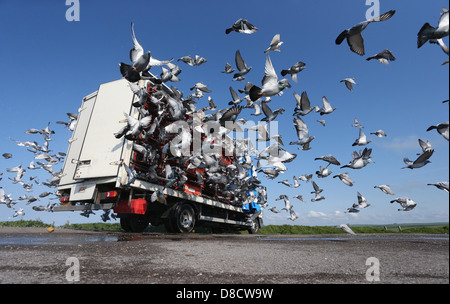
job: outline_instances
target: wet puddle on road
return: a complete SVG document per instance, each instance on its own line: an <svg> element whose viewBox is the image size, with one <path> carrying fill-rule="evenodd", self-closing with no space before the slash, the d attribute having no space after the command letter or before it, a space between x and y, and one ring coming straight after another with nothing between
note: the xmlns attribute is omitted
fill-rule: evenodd
<svg viewBox="0 0 450 304"><path fill-rule="evenodd" d="M103 235L99 236L93 235L59 236L54 236L50 235L46 236L20 235L16 235L14 236L0 236L0 245L75 245L84 243L101 242L117 242L119 238L117 235L109 235L105 236Z"/></svg>

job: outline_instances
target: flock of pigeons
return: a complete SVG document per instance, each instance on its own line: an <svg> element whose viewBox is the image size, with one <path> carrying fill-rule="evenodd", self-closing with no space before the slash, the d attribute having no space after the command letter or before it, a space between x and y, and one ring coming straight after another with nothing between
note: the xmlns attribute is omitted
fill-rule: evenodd
<svg viewBox="0 0 450 304"><path fill-rule="evenodd" d="M292 88L287 78L279 79L270 59L269 52L280 51L283 44L279 33L275 35L264 53L267 54L264 74L260 87L249 82L240 91L242 97L230 86L230 108L220 109L208 95L208 106L199 109L195 106L210 90L201 81L189 89L193 92L187 97L175 87L167 87L167 83L180 81L179 75L183 70L172 60L159 60L152 57L150 51L145 51L136 38L133 23L131 27L133 47L130 51L130 64L121 62L119 66L121 75L129 81L130 88L139 98L133 105L140 111L140 120L125 114L126 125L114 135L117 139L125 138L133 142L133 147L138 156L130 167L126 167L130 184L137 177L160 183L167 187L181 187L189 180L195 180L197 184L210 189L214 198L225 201L233 194L233 204L239 205L255 201L268 208L267 193L258 178L258 172L263 173L266 178L274 179L287 171L286 163L293 161L297 155L289 152L284 148L281 134L269 137L269 123L285 112L284 107L273 111L269 105L271 99L282 94L285 89ZM288 143L300 151L309 150L315 137L309 135L308 127L302 118L313 112L329 116L335 109L324 95L321 106L312 106L306 91L299 95L294 92L295 105L293 123L297 136L297 141ZM41 130L27 130L27 134L41 133L46 140L42 147L35 142L17 142L36 155L38 165L53 175L46 185L53 188L57 185L61 172L54 173L51 166L61 161L63 153L49 155L48 144L51 132L48 128ZM345 30L337 38L335 42L339 46L345 39L351 51L361 56L366 55L362 33L369 24L387 21L396 14L392 10L373 19L364 21ZM372 148L364 147L363 151L353 151L351 162L343 166L332 154L314 158L328 163L315 172L318 178L325 178L331 175L330 165L357 170L361 169L371 163ZM449 12L444 8L436 28L427 23L418 32L418 49L427 42L439 44L445 54L450 53L442 38L449 36ZM221 73L233 75L233 81L243 81L252 68L246 64L239 50L235 54L236 69L228 62ZM405 168L416 169L425 166L434 152L431 142L418 139L422 151L414 161L404 157ZM278 181L285 186L298 188L301 181L312 183L314 197L311 202L324 200L323 191L313 179L312 173L293 178L293 184L288 180ZM275 142L260 152L255 149L250 140L231 138L225 135L235 131L241 132L246 130L257 132L257 142ZM240 19L224 31L227 35L233 32L248 34L256 33L258 29L247 20ZM246 119L238 118L243 109L253 109L255 117L264 115L261 120L268 123L246 128ZM297 82L299 74L307 64L299 61L289 68L280 71L283 77L289 74L293 82ZM0 204L4 203L11 207L20 200L27 200L28 204L38 200L32 196L24 196L14 200L0 188ZM347 209L346 213L357 213L370 206L365 197L357 191L357 202ZM397 197L389 202L401 204L399 211L411 211L417 204L409 197ZM27 191L32 190L30 184L21 180L25 171L20 165L6 171L16 173L12 183L21 183ZM363 131L363 126L355 119L353 126L359 128L359 136L351 146L365 146L371 142ZM375 59L384 64L396 59L390 50L386 49L375 55L368 57L367 61ZM188 55L177 60L192 67L204 64L208 61L199 55L192 57ZM283 200L285 204L284 210L289 213L288 219L295 221L298 217L287 195L281 195L275 200ZM202 148L185 156L184 151L189 150L193 142L193 131L202 134ZM448 122L428 127L427 131L436 130L449 141ZM226 162L222 156L222 147L230 150L237 146L240 156L235 160L231 158ZM339 179L350 188L354 182L346 171L332 176ZM449 182L439 182L427 184L449 192ZM354 78L348 78L341 80L351 92L356 83ZM374 187L389 195L395 195L388 185L378 185ZM70 121L64 124L72 131L76 120L76 114L69 114ZM162 71L158 77L148 71L157 65ZM369 134L382 138L387 135L382 129ZM47 206L32 207L35 210L51 210L52 203ZM218 147L216 135L223 139L223 146ZM156 193L154 200L164 200L164 195ZM156 169L163 167L164 176L159 176ZM151 84L150 88L141 86L148 79ZM296 200L305 201L302 195L295 195ZM208 130L211 124L215 126L213 135ZM28 169L33 170L37 168L32 161ZM271 212L282 212L275 207L270 207ZM229 128L227 122L232 122L234 128ZM43 197L51 194L46 192L38 196ZM347 231L348 225L338 226ZM212 148L218 148L212 152L205 152ZM20 210L13 216L21 215ZM325 120L317 120L324 125ZM186 124L178 122L185 121L189 117ZM3 157L10 158L6 152Z"/></svg>

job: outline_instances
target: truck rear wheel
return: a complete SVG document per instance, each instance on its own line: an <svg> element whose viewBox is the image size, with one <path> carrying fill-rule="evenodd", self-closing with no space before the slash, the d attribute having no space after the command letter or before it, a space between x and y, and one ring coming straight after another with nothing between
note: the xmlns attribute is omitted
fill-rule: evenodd
<svg viewBox="0 0 450 304"><path fill-rule="evenodd" d="M124 214L120 215L120 225L122 229L126 232L130 232L131 230L131 228L129 216L128 214Z"/></svg>
<svg viewBox="0 0 450 304"><path fill-rule="evenodd" d="M193 231L196 221L196 215L194 209L188 204L183 204L176 210L175 215L174 227L176 230L176 232L187 233L189 233Z"/></svg>
<svg viewBox="0 0 450 304"><path fill-rule="evenodd" d="M131 232L142 232L148 227L149 223L149 219L145 215L139 214L130 214L129 217L129 221L131 229Z"/></svg>

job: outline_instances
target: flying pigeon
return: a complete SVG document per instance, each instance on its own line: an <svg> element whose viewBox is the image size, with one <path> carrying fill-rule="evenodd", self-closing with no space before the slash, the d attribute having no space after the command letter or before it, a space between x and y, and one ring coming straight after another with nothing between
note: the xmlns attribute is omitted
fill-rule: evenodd
<svg viewBox="0 0 450 304"><path fill-rule="evenodd" d="M391 195L394 195L394 193L391 189L389 185L386 185L382 184L384 185L374 186L374 188L379 188L383 193Z"/></svg>
<svg viewBox="0 0 450 304"><path fill-rule="evenodd" d="M338 177L345 185L349 186L353 186L354 182L349 176L347 172L343 173L341 173L334 176L332 177L334 178Z"/></svg>
<svg viewBox="0 0 450 304"><path fill-rule="evenodd" d="M324 115L332 113L337 108L332 108L330 103L326 97L324 95L322 99L323 107L319 109L317 106L316 111L317 112L321 112L318 114L323 115Z"/></svg>
<svg viewBox="0 0 450 304"><path fill-rule="evenodd" d="M240 50L237 50L235 56L235 62L236 66L239 71L233 75L234 78L238 78L243 76L247 74L252 68L252 67L247 66L241 55Z"/></svg>
<svg viewBox="0 0 450 304"><path fill-rule="evenodd" d="M434 150L429 150L427 151L422 153L414 162L406 158L403 159L404 163L408 166L402 168L402 169L407 168L411 169L420 168L431 162L428 159L431 157L434 152Z"/></svg>
<svg viewBox="0 0 450 304"><path fill-rule="evenodd" d="M353 146L357 146L355 145L362 146L369 144L371 141L366 139L368 138L366 136L360 127L359 134L359 136L354 142L352 145Z"/></svg>
<svg viewBox="0 0 450 304"><path fill-rule="evenodd" d="M449 138L449 121L443 123L441 123L437 125L430 126L426 131L430 131L436 129L438 133L442 135L448 142Z"/></svg>
<svg viewBox="0 0 450 304"><path fill-rule="evenodd" d="M409 211L415 208L417 204L411 199L407 197L399 197L395 199L390 201L391 204L396 202L400 204L402 208L403 209L398 209L398 211Z"/></svg>
<svg viewBox="0 0 450 304"><path fill-rule="evenodd" d="M335 227L341 229L344 231L352 235L356 235L356 233L346 224L341 224Z"/></svg>
<svg viewBox="0 0 450 304"><path fill-rule="evenodd" d="M269 56L267 56L265 67L265 74L262 80L262 88L258 87L254 85L250 88L249 95L251 100L255 101L261 97L268 96L281 95L282 91L286 88L290 88L291 86L286 78L278 81L278 77L272 64L271 60Z"/></svg>
<svg viewBox="0 0 450 304"><path fill-rule="evenodd" d="M234 31L240 33L251 34L256 32L257 30L258 32L258 28L251 24L248 20L244 19L238 19L231 27L226 29L225 32L227 35Z"/></svg>
<svg viewBox="0 0 450 304"><path fill-rule="evenodd" d="M381 63L387 65L389 64L389 61L395 61L396 59L390 50L386 49L381 52L373 56L367 58L366 60L369 61L373 59L375 59L379 61Z"/></svg>
<svg viewBox="0 0 450 304"><path fill-rule="evenodd" d="M439 19L438 26L439 27L435 28L428 23L425 23L420 30L417 35L417 47L419 48L429 40L441 39L449 35L449 10L442 8L443 12Z"/></svg>
<svg viewBox="0 0 450 304"><path fill-rule="evenodd" d="M299 61L296 63L288 69L287 70L285 69L281 71L281 75L284 77L285 75L290 74L293 81L296 82L298 81L298 77L297 74L306 68L306 64L300 61Z"/></svg>
<svg viewBox="0 0 450 304"><path fill-rule="evenodd" d="M353 84L357 85L356 84L355 79L353 78L346 78L342 80L340 80L340 82L344 82L347 88L351 91L353 91Z"/></svg>
<svg viewBox="0 0 450 304"><path fill-rule="evenodd" d="M313 160L322 160L327 162L331 164L338 165L340 165L340 163L333 155L329 154L321 157L314 158L316 159Z"/></svg>
<svg viewBox="0 0 450 304"><path fill-rule="evenodd" d="M368 20L367 20L355 25L348 29L343 31L337 38L335 42L339 46L346 38L351 51L361 56L365 54L364 44L364 40L361 33L370 23L375 22L385 21L391 18L395 14L395 10L390 10L392 11L387 12L378 17Z"/></svg>
<svg viewBox="0 0 450 304"><path fill-rule="evenodd" d="M297 104L296 109L295 107L293 116L299 115L304 116L310 113L315 107L310 105L310 102L306 91L303 91L300 97L295 91L293 94Z"/></svg>
<svg viewBox="0 0 450 304"><path fill-rule="evenodd" d="M268 53L270 51L276 51L280 52L280 46L285 42L280 41L280 34L276 34L272 39L269 48L267 48L264 52L264 53Z"/></svg>
<svg viewBox="0 0 450 304"><path fill-rule="evenodd" d="M435 183L432 183L426 184L430 186L435 186L437 188L441 190L443 190L448 193L449 193L449 182L439 182Z"/></svg>
<svg viewBox="0 0 450 304"><path fill-rule="evenodd" d="M377 137L381 138L387 136L387 135L384 131L380 129L380 130L375 131L377 132L371 132L370 134L376 135Z"/></svg>
<svg viewBox="0 0 450 304"><path fill-rule="evenodd" d="M309 149L309 143L316 137L312 136L309 136L309 131L307 126L303 120L299 117L293 119L294 125L297 132L297 141L295 142L290 142L290 145L300 145L305 149L307 146Z"/></svg>

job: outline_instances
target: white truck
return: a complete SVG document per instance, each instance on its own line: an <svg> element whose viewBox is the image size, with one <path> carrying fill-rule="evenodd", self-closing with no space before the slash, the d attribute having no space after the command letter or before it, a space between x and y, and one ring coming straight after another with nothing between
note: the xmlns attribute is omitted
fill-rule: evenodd
<svg viewBox="0 0 450 304"><path fill-rule="evenodd" d="M236 229L257 233L263 224L261 206L267 198L265 187L252 183L245 196L235 197L232 192L223 190L224 184L210 184L198 181L199 176L207 178L206 169L188 169L188 157L178 158L170 156L165 148L172 138L163 138L162 129L171 122L168 114L161 120L151 136L140 136L131 141L129 137L113 136L124 127L124 113L137 119L142 118L144 109L148 115L157 111L154 117L161 113L161 109L156 109L150 98L160 92L160 102L167 102L163 97L174 93L164 84L155 85L149 80L137 83L148 93L143 103L138 95L130 89L130 84L125 78L101 84L97 91L83 98L76 126L71 137L57 193L61 203L52 211L70 211L113 210L120 219L121 227L128 232L143 232L149 224L154 226L165 225L168 232L177 233L192 232L195 226L210 226L216 231ZM169 185L166 178L168 165L178 170L183 179ZM222 163L239 165L235 155L230 157L222 157ZM151 146L150 155L144 155L136 147ZM150 177L149 171L156 173L157 177ZM234 181L241 186L242 181Z"/></svg>

